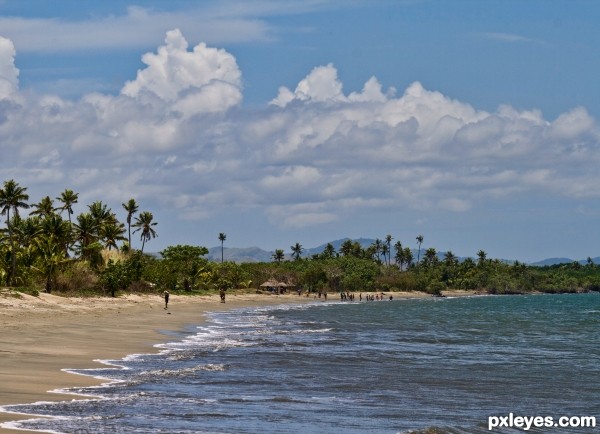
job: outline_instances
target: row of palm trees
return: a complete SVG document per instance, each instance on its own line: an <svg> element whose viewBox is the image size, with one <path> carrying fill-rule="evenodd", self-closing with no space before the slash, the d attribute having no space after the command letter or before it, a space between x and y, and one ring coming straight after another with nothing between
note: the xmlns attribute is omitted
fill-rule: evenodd
<svg viewBox="0 0 600 434"><path fill-rule="evenodd" d="M134 198L122 204L127 214L126 218L127 226L118 220L115 213L100 200L88 205L87 210L73 218L73 206L78 203L79 195L72 190L66 188L55 200L46 195L37 203L30 204L27 189L12 179L5 182L0 190L0 214L6 217L5 228L0 231L0 251L4 258L10 257L10 267L0 271L9 285L15 285L17 276L17 262L30 269L37 270L46 276L50 285L51 278L61 264L70 258L72 254L79 258L93 262L97 260L102 249L117 249L120 241L130 249L132 231L140 234L142 253L147 242L157 236L153 214L148 211L138 213L139 207ZM26 218L21 216L21 210L31 210ZM67 219L63 219L63 213L67 214Z"/></svg>
<svg viewBox="0 0 600 434"><path fill-rule="evenodd" d="M344 256L353 256L373 259L377 262L391 267L391 257L392 247L391 243L393 239L392 235L387 235L384 241L377 239L365 250L358 242L350 240L344 241L340 247L339 255ZM394 258L396 263L402 269L403 264L411 264L413 260L412 252L410 248L403 248L399 240L394 246L396 253ZM320 254L314 255L314 259L327 259L336 257L338 254L332 244L328 243ZM291 256L293 260L300 260L305 248L298 242L291 246ZM272 255L272 259L276 262L280 262L285 259L285 252L281 249L276 249ZM420 245L423 241L423 235L416 237L419 244L419 257L420 255Z"/></svg>
<svg viewBox="0 0 600 434"><path fill-rule="evenodd" d="M401 272L413 265L433 266L439 262L438 253L435 248L428 248L421 259L421 247L424 241L424 236L419 234L416 238L417 248L417 259L415 263L413 251L410 247L403 247L402 243L398 241L392 246L393 236L388 234L383 240L378 238L369 246L364 249L358 241L346 240L342 243L338 253L332 244L328 243L320 254L313 255L313 259L328 259L340 256L352 256L365 259L371 259L380 264L390 267L394 265L398 267ZM290 247L291 251L291 256L293 260L300 260L304 249L300 243L296 243ZM447 265L458 263L458 257L451 251L444 253L444 263ZM276 249L272 255L273 261L280 262L284 260L286 256L284 250L280 249ZM478 264L485 263L487 255L485 251L481 250L477 253L478 259ZM393 258L394 262L392 264L392 254L394 254Z"/></svg>

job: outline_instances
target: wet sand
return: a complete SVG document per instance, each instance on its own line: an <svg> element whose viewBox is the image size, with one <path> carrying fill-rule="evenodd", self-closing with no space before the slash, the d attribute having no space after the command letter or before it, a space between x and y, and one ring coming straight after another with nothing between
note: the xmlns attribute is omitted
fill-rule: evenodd
<svg viewBox="0 0 600 434"><path fill-rule="evenodd" d="M221 303L218 295L206 296L183 296L171 295L168 310L164 310L164 299L156 295L129 295L116 298L68 298L43 293L38 297L22 295L17 299L9 290L1 290L0 298L0 405L76 399L76 396L48 392L56 389L101 384L98 379L62 372L66 368L77 369L92 368L102 366L95 359L119 359L129 354L156 352L154 345L170 340L169 331L180 330L187 326L202 323L206 312L245 307L287 303L323 302L323 299L292 294L285 295L259 294L228 294L226 304ZM20 419L25 416L0 412L0 423ZM418 293L393 293L394 298L425 297L429 295ZM25 432L0 428L0 433ZM330 296L328 301L338 301L340 297ZM473 295L468 293L459 292L450 295Z"/></svg>

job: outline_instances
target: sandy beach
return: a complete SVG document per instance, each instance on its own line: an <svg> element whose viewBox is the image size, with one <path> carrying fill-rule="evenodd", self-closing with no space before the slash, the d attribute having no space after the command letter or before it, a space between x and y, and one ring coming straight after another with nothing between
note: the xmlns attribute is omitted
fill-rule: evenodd
<svg viewBox="0 0 600 434"><path fill-rule="evenodd" d="M76 396L47 392L61 388L101 384L100 380L64 372L65 368L81 369L101 366L95 359L118 359L132 353L149 353L157 351L153 345L170 340L169 331L180 330L189 325L203 323L205 312L253 306L287 303L320 302L324 300L292 294L286 295L228 293L226 304L221 303L218 296L183 296L171 295L168 310L164 310L164 299L156 295L129 295L116 298L68 298L43 293L36 297L21 294L17 297L8 290L1 290L0 295L0 325L2 332L0 339L0 405L46 401L75 399ZM0 413L0 423L24 417L14 414ZM429 297L419 293L393 293L394 297ZM24 432L0 428L0 433ZM471 295L465 292L450 295ZM329 300L339 300L330 295Z"/></svg>

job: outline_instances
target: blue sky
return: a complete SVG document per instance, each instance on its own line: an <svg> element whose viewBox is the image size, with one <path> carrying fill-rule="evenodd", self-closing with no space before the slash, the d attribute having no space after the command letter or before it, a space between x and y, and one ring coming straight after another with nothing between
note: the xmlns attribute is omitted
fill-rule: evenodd
<svg viewBox="0 0 600 434"><path fill-rule="evenodd" d="M93 200L102 199L119 215L122 203L131 197L156 215L159 236L147 248L157 250L176 243L218 245L217 233L226 232L228 245L287 249L298 241L307 248L342 237L385 237L388 233L408 246L416 246L415 236L424 235L424 246L469 257L484 249L489 256L530 261L561 255L577 259L600 256L600 171L600 88L597 77L600 66L600 4L595 1L430 0L366 1L105 1L101 2L0 0L0 180L13 178L28 188L32 202L70 188L80 193L80 212Z"/></svg>

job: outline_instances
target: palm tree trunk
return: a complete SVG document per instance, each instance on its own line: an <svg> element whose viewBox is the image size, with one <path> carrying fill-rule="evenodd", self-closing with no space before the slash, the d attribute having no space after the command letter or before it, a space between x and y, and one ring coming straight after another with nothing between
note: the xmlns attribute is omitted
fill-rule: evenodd
<svg viewBox="0 0 600 434"><path fill-rule="evenodd" d="M9 236L11 247L11 273L10 277L7 282L10 286L14 286L15 282L16 268L16 254L13 234L12 225L10 221L10 208L7 211L7 225L9 232Z"/></svg>

